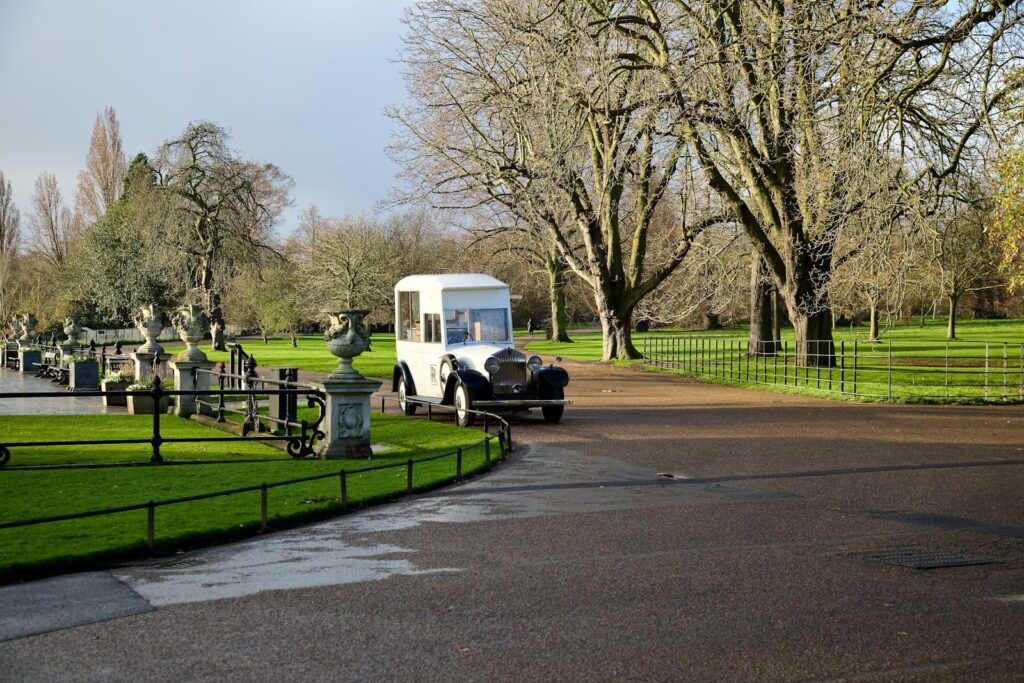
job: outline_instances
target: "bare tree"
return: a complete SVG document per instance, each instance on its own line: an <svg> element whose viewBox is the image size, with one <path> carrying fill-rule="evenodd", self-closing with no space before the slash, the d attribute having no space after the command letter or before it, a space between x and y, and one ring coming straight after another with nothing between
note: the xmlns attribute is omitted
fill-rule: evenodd
<svg viewBox="0 0 1024 683"><path fill-rule="evenodd" d="M54 270L59 271L66 263L71 250L78 224L77 218L63 203L63 199L55 176L50 173L44 173L37 178L32 199L32 213L28 222L33 234L33 246L46 260Z"/></svg>
<svg viewBox="0 0 1024 683"><path fill-rule="evenodd" d="M771 3L735 0L628 0L621 2L586 0L597 31L615 32L626 43L617 49L620 71L657 74L661 80L660 96L677 109L679 135L705 172L711 187L732 209L766 263L794 325L802 363L833 363L828 289L832 273L842 259L834 250L851 217L856 215L881 176L908 193L946 181L973 151L978 134L989 130L1017 84L1005 78L1024 56L1020 46L1021 4L982 1L944 2L887 0L877 3L798 0Z"/></svg>
<svg viewBox="0 0 1024 683"><path fill-rule="evenodd" d="M86 222L95 222L105 213L106 209L120 197L128 167L119 131L119 126L114 109L108 106L102 114L97 115L86 159L86 167L79 173L76 207Z"/></svg>
<svg viewBox="0 0 1024 683"><path fill-rule="evenodd" d="M408 86L414 105L390 112L406 131L391 148L393 156L403 164L412 186L410 194L445 209L469 210L492 202L546 235L569 267L590 286L604 331L604 359L638 357L631 338L634 309L681 264L694 237L705 227L727 220L719 210L688 200L700 169L691 164L682 143L668 131L663 107L647 96L649 77L620 72L615 59L617 39L608 32L593 34L581 4L536 0L526 2L436 0L421 3L409 14L405 58ZM665 197L686 197L683 221L676 225L676 246L666 260L654 264L648 260L647 241L652 219Z"/></svg>
<svg viewBox="0 0 1024 683"><path fill-rule="evenodd" d="M5 177L2 171L0 171L0 254L12 254L17 252L20 223L20 213L14 204L11 183Z"/></svg>
<svg viewBox="0 0 1024 683"><path fill-rule="evenodd" d="M261 164L243 160L227 146L227 131L210 122L195 122L188 125L181 136L165 143L160 149L155 163L158 190L168 199L168 210L174 227L164 234L167 262L184 276L210 316L213 349L224 350L224 316L221 303L223 289L232 276L242 268L254 266L262 253L273 251L270 241L277 218L290 203L291 180L272 164Z"/></svg>

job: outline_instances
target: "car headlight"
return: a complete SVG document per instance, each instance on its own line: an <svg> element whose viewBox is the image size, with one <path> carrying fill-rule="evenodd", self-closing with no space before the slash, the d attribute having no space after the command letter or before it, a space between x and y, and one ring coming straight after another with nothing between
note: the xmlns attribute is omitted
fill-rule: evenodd
<svg viewBox="0 0 1024 683"><path fill-rule="evenodd" d="M500 364L496 357L490 356L492 357L488 357L484 364L485 370L490 374L494 374L498 373L500 369Z"/></svg>
<svg viewBox="0 0 1024 683"><path fill-rule="evenodd" d="M542 359L538 356L534 355L529 358L527 362L528 368L533 372L537 372L541 369L542 365Z"/></svg>

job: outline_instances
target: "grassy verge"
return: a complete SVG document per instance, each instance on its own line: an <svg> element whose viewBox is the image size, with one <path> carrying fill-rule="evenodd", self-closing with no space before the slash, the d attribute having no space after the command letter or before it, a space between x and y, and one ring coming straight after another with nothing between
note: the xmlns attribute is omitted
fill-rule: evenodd
<svg viewBox="0 0 1024 683"><path fill-rule="evenodd" d="M196 460L254 459L266 462L209 463L177 466L18 470L17 465L42 464L112 464L149 459L146 445L38 448L12 448L11 464L0 470L0 522L65 514L184 496L390 462L398 462L478 444L484 433L395 415L372 415L373 441L388 449L371 460L346 461L292 460L278 450L253 442L167 445L165 458ZM102 563L146 556L146 511L135 511L90 518L0 530L0 580L7 581L90 567ZM156 508L156 553L164 553L258 533L260 526L260 493L254 492ZM42 434L67 434L79 439L147 438L150 431L133 416L1 416L0 429L5 441L40 439ZM271 489L268 497L270 526L282 527L338 513L340 506L339 478L332 478ZM349 476L348 485L349 505L357 507L403 495L406 489L406 470L398 468ZM414 489L422 490L455 480L455 456L414 466ZM223 436L221 432L170 415L161 421L163 433ZM485 467L483 446L464 451L463 474L475 473Z"/></svg>
<svg viewBox="0 0 1024 683"><path fill-rule="evenodd" d="M1024 319L994 321L963 321L959 326L959 340L948 342L942 338L945 326L930 321L923 328L916 325L897 327L887 331L879 343L867 343L865 328L835 329L837 364L834 368L795 368L793 354L796 344L791 330L784 330L783 341L788 355L753 358L745 354L746 329L705 332L664 330L633 335L636 345L642 350L645 338L671 339L661 350L675 362L666 369L712 381L740 386L759 385L771 389L829 397L850 397L855 391L857 400L890 400L901 402L974 402L1020 400L1024 383ZM599 332L576 335L572 344L559 344L544 340L528 343L527 348L532 352L584 361L600 361L603 343ZM615 361L624 365L638 365L637 361Z"/></svg>

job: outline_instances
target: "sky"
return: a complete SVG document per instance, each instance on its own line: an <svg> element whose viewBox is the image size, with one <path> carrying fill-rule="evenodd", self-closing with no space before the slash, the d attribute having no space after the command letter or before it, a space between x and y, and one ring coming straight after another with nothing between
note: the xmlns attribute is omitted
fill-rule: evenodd
<svg viewBox="0 0 1024 683"><path fill-rule="evenodd" d="M127 158L141 151L151 155L162 142L179 134L190 121L206 119L230 131L230 144L245 158L275 164L294 179L294 207L283 217L282 232L289 232L303 209L313 203L327 216L369 211L395 187L397 167L384 155L393 125L383 114L384 107L403 103L405 92L396 58L401 46L403 8L412 0L218 0L158 2L121 0L0 0L0 169L10 181L24 228L36 177L45 170L56 175L67 205L73 205L78 172L83 167L96 115L109 105L116 110Z"/></svg>

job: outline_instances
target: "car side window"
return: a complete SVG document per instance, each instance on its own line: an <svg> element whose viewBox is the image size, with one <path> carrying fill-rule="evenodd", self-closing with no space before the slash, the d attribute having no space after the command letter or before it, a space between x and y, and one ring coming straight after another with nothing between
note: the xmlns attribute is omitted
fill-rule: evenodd
<svg viewBox="0 0 1024 683"><path fill-rule="evenodd" d="M399 318L401 339L405 341L420 342L423 338L420 319L420 299L419 292L399 292Z"/></svg>
<svg viewBox="0 0 1024 683"><path fill-rule="evenodd" d="M425 314L424 319L425 324L424 327L425 336L424 341L430 343L442 343L441 326L441 318L440 314Z"/></svg>

